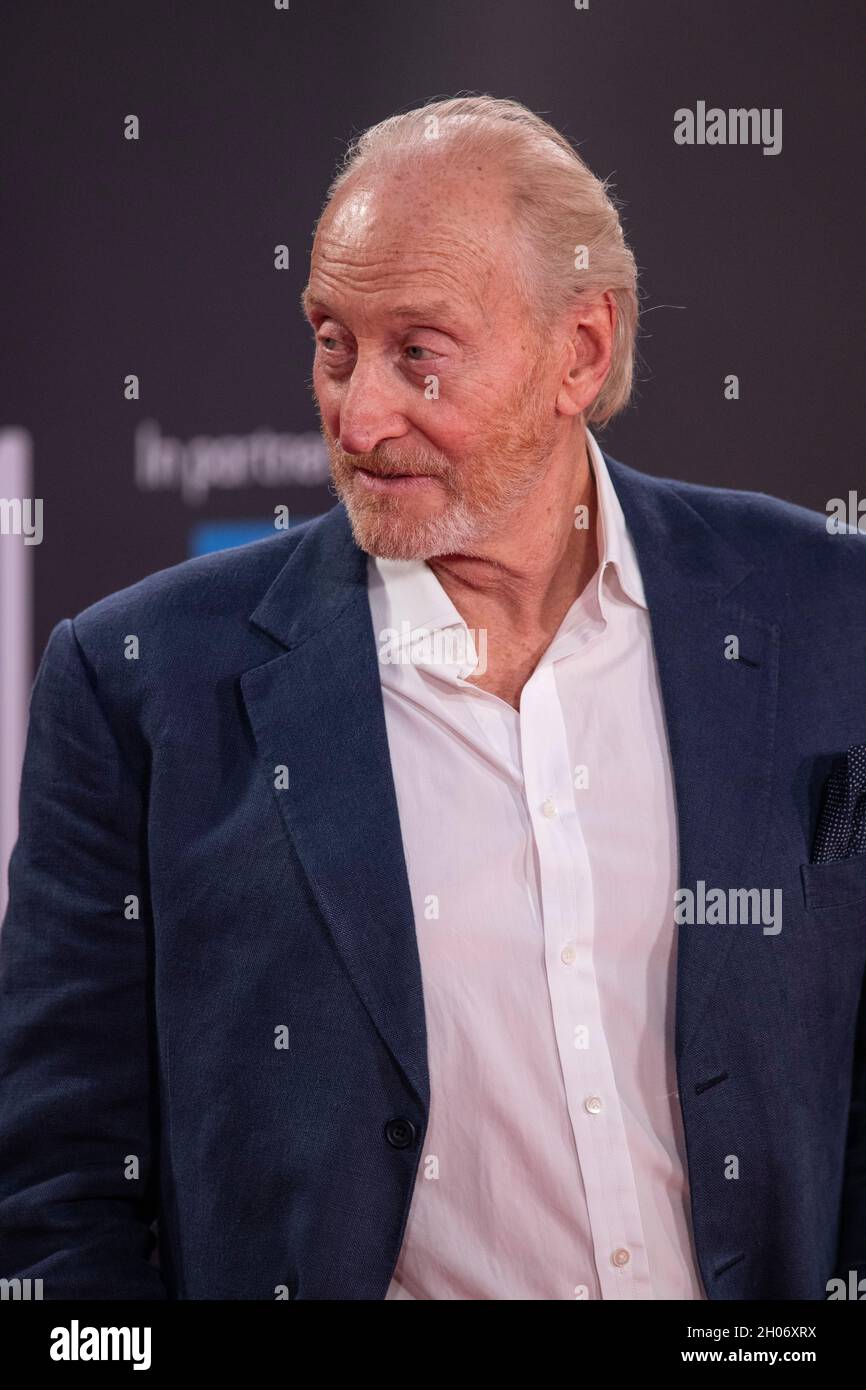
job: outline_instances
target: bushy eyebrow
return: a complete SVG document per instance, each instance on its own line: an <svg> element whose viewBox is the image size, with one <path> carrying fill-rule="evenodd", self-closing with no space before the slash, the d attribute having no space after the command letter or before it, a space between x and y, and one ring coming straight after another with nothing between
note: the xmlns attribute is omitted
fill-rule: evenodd
<svg viewBox="0 0 866 1390"><path fill-rule="evenodd" d="M423 305L403 304L392 307L386 312L389 318L413 321L417 323L424 323L434 319L440 319L445 321L460 322L455 316L453 306L448 300L439 299L430 301ZM313 309L320 309L330 314L332 312L326 303L305 289L301 296L301 307L307 318Z"/></svg>

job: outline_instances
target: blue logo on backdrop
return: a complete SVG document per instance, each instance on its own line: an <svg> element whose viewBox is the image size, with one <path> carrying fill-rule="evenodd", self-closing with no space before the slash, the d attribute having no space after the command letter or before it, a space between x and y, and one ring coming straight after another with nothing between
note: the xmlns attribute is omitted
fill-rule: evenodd
<svg viewBox="0 0 866 1390"><path fill-rule="evenodd" d="M189 532L188 554L190 558L215 551L237 547L276 534L273 517L259 520L225 520L196 523ZM291 511L290 516L290 527L311 519L306 515Z"/></svg>

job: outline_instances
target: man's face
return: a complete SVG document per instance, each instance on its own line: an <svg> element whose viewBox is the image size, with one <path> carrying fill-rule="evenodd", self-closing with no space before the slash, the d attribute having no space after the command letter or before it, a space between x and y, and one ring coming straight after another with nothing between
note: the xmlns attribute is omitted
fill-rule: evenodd
<svg viewBox="0 0 866 1390"><path fill-rule="evenodd" d="M500 533L543 474L558 434L549 356L532 330L514 282L514 240L502 187L495 176L474 169L470 175L360 179L341 193L319 222L304 305L316 337L313 386L336 491L346 505L357 544L369 553L392 559L427 559L444 554L481 554L483 543Z"/></svg>

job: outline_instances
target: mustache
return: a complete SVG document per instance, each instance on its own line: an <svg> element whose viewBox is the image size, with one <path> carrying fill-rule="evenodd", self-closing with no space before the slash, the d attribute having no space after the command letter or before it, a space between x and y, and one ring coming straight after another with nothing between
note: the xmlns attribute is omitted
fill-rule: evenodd
<svg viewBox="0 0 866 1390"><path fill-rule="evenodd" d="M439 477L446 471L439 465L432 465L426 461L419 465L414 465L409 462L404 463L377 455L356 455L348 454L339 449L334 449L334 462L345 471L363 470L380 477L413 476L431 475Z"/></svg>

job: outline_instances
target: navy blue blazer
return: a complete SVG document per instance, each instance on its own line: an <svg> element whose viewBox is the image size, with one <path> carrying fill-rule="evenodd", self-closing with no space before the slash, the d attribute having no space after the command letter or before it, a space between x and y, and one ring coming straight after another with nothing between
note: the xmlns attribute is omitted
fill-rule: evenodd
<svg viewBox="0 0 866 1390"><path fill-rule="evenodd" d="M43 1279L44 1298L382 1300L397 1260L425 1138L429 1093L422 981L366 589L366 563L339 504L322 517L259 543L186 561L111 595L53 628L33 686L8 912L0 941L0 1276ZM699 1269L709 1299L824 1299L829 1278L866 1273L866 857L810 864L822 785L835 757L866 738L866 536L827 534L824 516L764 496L648 477L606 456L644 576L667 724L677 803L681 886L782 888L784 925L777 935L753 925L672 925L677 932L676 1059ZM724 659L728 636L739 636L740 660Z"/></svg>

